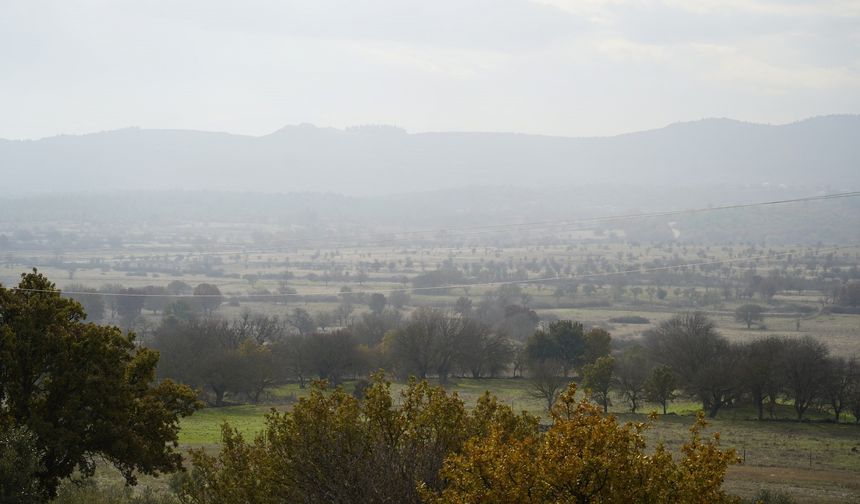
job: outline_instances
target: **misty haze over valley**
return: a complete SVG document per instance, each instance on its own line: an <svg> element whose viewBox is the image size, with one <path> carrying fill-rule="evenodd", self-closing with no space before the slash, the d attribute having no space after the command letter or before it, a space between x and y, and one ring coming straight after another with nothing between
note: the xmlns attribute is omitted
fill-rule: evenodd
<svg viewBox="0 0 860 504"><path fill-rule="evenodd" d="M860 502L860 122L860 3L856 0L203 0L118 2L99 0L1 0L0 16L0 504L325 504L578 503L839 504Z"/></svg>

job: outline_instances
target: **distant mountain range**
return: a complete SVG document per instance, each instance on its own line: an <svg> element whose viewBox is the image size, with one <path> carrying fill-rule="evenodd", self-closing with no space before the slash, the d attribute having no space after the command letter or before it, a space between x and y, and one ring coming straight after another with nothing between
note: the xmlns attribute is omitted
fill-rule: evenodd
<svg viewBox="0 0 860 504"><path fill-rule="evenodd" d="M185 130L126 129L76 136L67 135L28 141L0 140L1 195L114 190L228 190L278 192L331 192L352 195L377 195L473 186L546 187L621 184L630 187L787 185L843 190L860 188L860 115L816 117L787 125L761 125L726 119L708 119L671 125L664 128L609 137L571 138L505 133L409 133L394 127L319 128L311 125L290 126L261 137Z"/></svg>

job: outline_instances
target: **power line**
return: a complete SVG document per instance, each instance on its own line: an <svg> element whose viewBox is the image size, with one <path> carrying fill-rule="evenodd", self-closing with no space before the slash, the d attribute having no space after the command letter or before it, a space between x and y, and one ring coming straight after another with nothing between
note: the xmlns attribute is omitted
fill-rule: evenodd
<svg viewBox="0 0 860 504"><path fill-rule="evenodd" d="M763 254L758 256L738 257L727 259L670 265L657 267L632 269L612 272L596 273L567 276L563 277L559 276L503 281L451 284L427 287L412 287L365 290L335 293L324 292L308 293L268 294L246 294L245 297L273 299L281 299L287 297L297 297L327 295L389 293L399 291L414 292L460 288L487 287L508 284L522 284L559 281L565 281L649 273L675 269L771 259L798 254L794 250L779 253ZM109 297L150 297L173 298L223 298L228 296L220 295L197 295L130 293L106 292L62 291L42 289L22 289L10 286L9 290L16 290L22 292L45 293L60 292L66 295L97 295ZM816 250L819 254L858 247L858 243Z"/></svg>
<svg viewBox="0 0 860 504"><path fill-rule="evenodd" d="M831 194L751 203L716 206L682 210L676 210L618 215L612 216L572 219L536 221L517 223L494 224L393 232L378 234L358 240L358 244L345 238L335 242L327 241L327 247L341 247L360 246L362 240L371 245L402 242L410 236L428 234L459 233L446 238L459 238L507 230L512 231L530 230L551 227L564 227L579 224L611 222L627 220L684 215L690 215L708 212L771 206L816 201L860 197L860 190ZM77 260L85 260L107 262L139 261L165 255L180 255L194 257L257 254L279 252L302 245L310 247L310 243L329 240L329 237L318 236L287 240L287 244L264 248L201 252L194 251L154 252L148 255L108 259L96 256L86 257L78 257Z"/></svg>

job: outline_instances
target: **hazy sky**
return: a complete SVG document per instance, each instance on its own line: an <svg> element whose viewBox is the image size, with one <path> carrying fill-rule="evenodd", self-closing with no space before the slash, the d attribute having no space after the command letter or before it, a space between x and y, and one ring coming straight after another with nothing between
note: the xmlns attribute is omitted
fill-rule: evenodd
<svg viewBox="0 0 860 504"><path fill-rule="evenodd" d="M462 130L513 131L573 136L614 134L707 117L729 117L758 122L783 123L814 115L860 112L860 0L805 1L701 0L499 0L345 1L229 0L0 0L0 138L34 138L63 133L82 133L130 126L213 130L260 135L299 122L338 127L361 124L394 124L412 131Z"/></svg>

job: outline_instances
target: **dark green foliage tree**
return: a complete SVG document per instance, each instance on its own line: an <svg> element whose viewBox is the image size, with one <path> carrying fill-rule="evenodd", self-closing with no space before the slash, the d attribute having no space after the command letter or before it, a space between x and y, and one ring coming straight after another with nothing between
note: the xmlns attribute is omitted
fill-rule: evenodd
<svg viewBox="0 0 860 504"><path fill-rule="evenodd" d="M613 376L615 365L615 359L611 356L603 356L593 363L586 365L583 369L583 387L591 391L592 396L595 401L602 405L605 414L608 412L608 408L611 404L610 397L610 390L613 380Z"/></svg>
<svg viewBox="0 0 860 504"><path fill-rule="evenodd" d="M599 358L610 354L611 348L611 336L609 332L603 329L597 328L592 328L584 335L585 347L585 352L582 360L582 364L587 364L595 362Z"/></svg>
<svg viewBox="0 0 860 504"><path fill-rule="evenodd" d="M525 353L529 361L538 364L551 360L558 363L560 354L560 350L557 343L547 331L539 330L534 333L527 341L525 347Z"/></svg>
<svg viewBox="0 0 860 504"><path fill-rule="evenodd" d="M382 313L388 303L388 301L384 295L380 293L373 293L370 297L368 305L372 313L379 315Z"/></svg>
<svg viewBox="0 0 860 504"><path fill-rule="evenodd" d="M220 290L217 286L207 283L201 283L194 288L193 293L198 304L206 314L210 314L222 304L223 300Z"/></svg>
<svg viewBox="0 0 860 504"><path fill-rule="evenodd" d="M644 389L647 400L654 403L661 404L664 416L667 412L667 406L675 397L675 391L677 388L677 379L674 373L670 367L665 365L658 365L652 369L645 383Z"/></svg>
<svg viewBox="0 0 860 504"><path fill-rule="evenodd" d="M561 365L563 375L568 376L570 370L584 363L586 352L586 340L583 327L581 323L568 320L558 320L550 323L546 330L541 329L532 334L526 343L526 352L530 360L540 362L552 360Z"/></svg>
<svg viewBox="0 0 860 504"><path fill-rule="evenodd" d="M60 481L78 471L85 477L93 474L97 456L115 465L129 483L134 483L137 470L149 475L181 468L181 455L176 452L179 418L191 414L198 405L194 394L188 387L168 381L155 382L158 353L135 345L133 334L124 334L117 328L84 323L83 309L77 302L61 297L59 291L43 275L35 272L23 275L17 289L0 288L0 425L28 428L38 440L36 445L42 452L37 478L47 494L54 494Z"/></svg>
<svg viewBox="0 0 860 504"><path fill-rule="evenodd" d="M746 304L739 307L735 310L735 320L746 324L749 330L751 327L752 323L762 321L763 319L764 308L759 305L753 304Z"/></svg>
<svg viewBox="0 0 860 504"><path fill-rule="evenodd" d="M559 351L559 359L562 364L564 376L568 375L569 370L581 364L585 351L585 346L584 329L581 323L568 320L559 320L549 324L548 331L551 337L557 344Z"/></svg>

